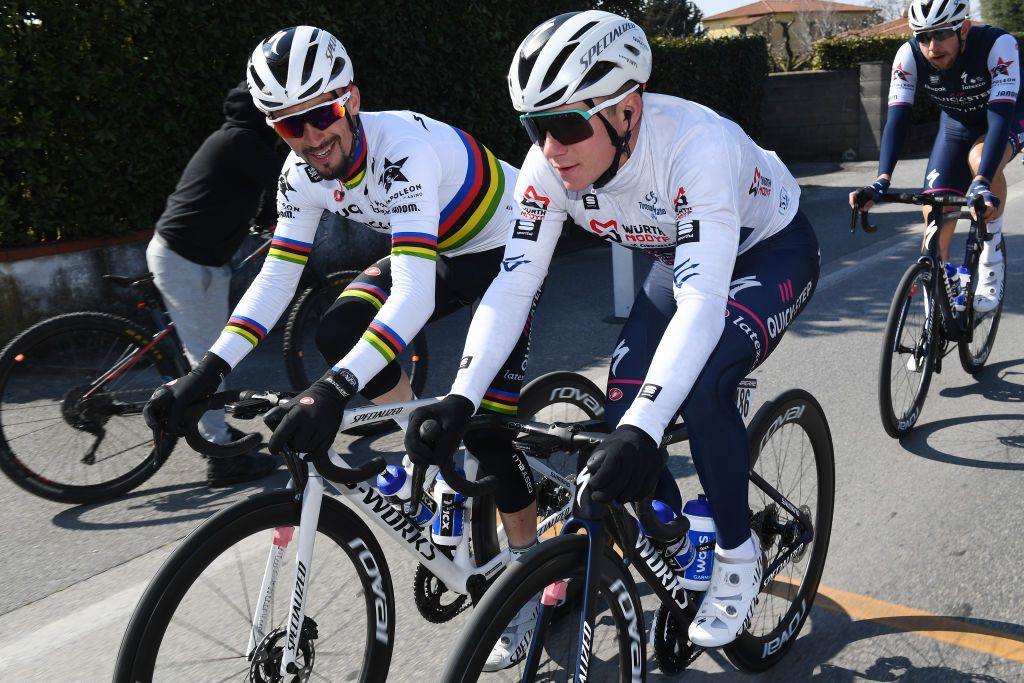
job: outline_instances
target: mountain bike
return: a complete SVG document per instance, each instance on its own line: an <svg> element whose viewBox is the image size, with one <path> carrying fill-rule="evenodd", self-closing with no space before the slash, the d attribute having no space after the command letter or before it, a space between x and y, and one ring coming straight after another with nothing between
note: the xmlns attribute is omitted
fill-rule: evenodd
<svg viewBox="0 0 1024 683"><path fill-rule="evenodd" d="M979 260L984 242L993 238L987 231L984 219L971 220L963 263L969 274L969 282L961 303L957 301L957 281L948 276L939 252L938 236L940 222L954 218L970 218L970 213L942 214L942 206L967 206L965 197L927 194L886 193L881 201L928 206L923 254L903 275L893 297L886 323L879 370L879 401L881 420L886 433L895 438L900 438L911 430L920 416L933 373L941 373L944 358L956 348L962 368L973 376L984 366L993 348L1003 308L1005 288L995 309L985 314L974 310L974 297L978 279ZM874 232L877 228L871 225L867 213L855 208L851 218L851 231L855 229L857 213L865 232ZM973 208L980 217L984 211L984 202L979 197ZM1000 248L1006 260L1006 243L1000 233Z"/></svg>
<svg viewBox="0 0 1024 683"><path fill-rule="evenodd" d="M510 620L541 597L528 653L512 668L489 674L487 681L642 681L647 674L647 631L643 610L630 567L645 580L659 603L650 631L656 663L665 675L679 674L703 652L686 638L701 595L682 587L683 568L664 548L688 530L687 518L681 516L664 525L653 515L649 499L634 508L641 523L622 506L595 504L591 499L586 469L580 475L572 512L559 537L539 545L507 568L475 609L456 644L441 679L447 682L474 681L480 676L489 653ZM751 528L761 542L764 567L761 593L745 631L723 650L737 668L760 672L776 664L793 644L810 611L824 566L832 524L834 493L834 456L829 426L819 404L804 390L789 390L760 408L748 426L751 455L749 509ZM586 425L575 425L549 438L546 447L578 451L585 455L607 435L587 431ZM686 440L685 425L668 429L663 444Z"/></svg>
<svg viewBox="0 0 1024 683"><path fill-rule="evenodd" d="M442 470L446 482L465 495L463 536L456 546L435 543L435 537L413 521L421 496L427 496L433 469L414 468L411 500L398 507L367 481L385 466L379 457L354 468L334 450L304 458L286 452L291 481L287 489L259 494L222 510L193 531L168 558L145 591L130 620L116 661L114 682L240 680L258 682L304 680L385 681L395 632L394 588L386 559L365 517L419 562L414 583L414 600L422 616L435 624L448 620L480 596L510 558L492 498L494 476L478 478L477 460L467 454L464 461L465 477L451 467ZM469 429L501 427L547 435L550 421L568 420L600 425L604 396L590 381L572 373L553 373L530 382L521 393L519 417L475 416ZM557 528L569 514L576 458L550 449L541 456L527 455L536 477L539 534ZM288 397L268 392L226 392L189 411L188 443L212 457L234 454L245 444L214 445L203 442L195 426L199 413L210 406L224 406L238 417L252 417L286 401ZM383 411L404 426L412 409L440 400L436 398L345 410L342 425L356 424L375 411ZM322 495L330 487L336 488L339 497ZM447 522L442 505L437 517Z"/></svg>
<svg viewBox="0 0 1024 683"><path fill-rule="evenodd" d="M156 387L188 372L191 368L150 273L134 277L104 275L105 280L138 296L137 310L149 313L151 325L100 312L67 313L39 322L15 337L0 353L0 470L22 489L44 498L68 504L95 503L122 495L147 481L162 465L171 449L156 449L140 413ZM321 376L328 366L315 350L315 323L359 271L342 271L325 277L308 266L285 326L285 364L295 389L301 391L309 385L304 378ZM425 384L427 359L425 334L419 334L399 359L411 379L414 392L421 393ZM376 433L390 429L394 423L386 420L361 422L350 431L356 434ZM235 269L241 270L269 249L272 235L263 233L263 243Z"/></svg>

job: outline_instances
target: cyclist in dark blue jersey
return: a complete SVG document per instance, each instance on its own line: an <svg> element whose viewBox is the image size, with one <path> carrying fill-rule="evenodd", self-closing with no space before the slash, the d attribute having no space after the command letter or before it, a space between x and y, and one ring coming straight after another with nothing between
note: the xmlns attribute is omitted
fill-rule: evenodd
<svg viewBox="0 0 1024 683"><path fill-rule="evenodd" d="M987 207L986 218L994 239L986 243L981 255L975 309L983 313L993 310L1001 298L1004 268L999 236L1002 226L1002 213L1007 191L1003 168L1024 147L1024 99L1019 97L1021 83L1018 44L1013 35L997 27L971 25L967 0L911 0L907 19L915 36L901 47L893 61L888 118L883 132L877 180L866 188L876 199L888 188L910 121L911 110L918 84L924 89L941 110L939 130L929 159L924 184L924 192L984 197ZM955 220L946 221L940 232L940 254L947 261ZM861 209L868 210L874 202L867 202ZM851 207L857 193L850 193Z"/></svg>

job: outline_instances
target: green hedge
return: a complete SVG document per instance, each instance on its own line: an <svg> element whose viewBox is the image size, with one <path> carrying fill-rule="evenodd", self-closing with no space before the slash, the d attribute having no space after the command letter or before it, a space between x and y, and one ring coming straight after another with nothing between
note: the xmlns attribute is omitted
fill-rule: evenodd
<svg viewBox="0 0 1024 683"><path fill-rule="evenodd" d="M663 92L687 98L723 112L736 120L750 136L756 137L759 132L761 104L765 81L770 69L767 42L762 36L715 38L654 38L651 43L654 50L653 71L649 89L654 92Z"/></svg>
<svg viewBox="0 0 1024 683"><path fill-rule="evenodd" d="M341 4L324 0L249 0L245 3L213 3L206 0L110 0L85 4L76 0L7 3L0 51L0 248L119 234L153 225L187 160L205 136L222 123L221 104L226 91L244 77L244 65L256 42L282 27L303 23L320 25L341 38L352 57L367 110L409 107L471 131L503 158L516 165L529 145L508 103L506 74L513 50L531 29L555 12L584 8L589 2L570 0L555 7L542 0L500 0L419 2L390 0L383 12L380 0L349 0ZM655 40L655 71L650 90L685 96L725 111L755 134L768 53L759 39L701 40Z"/></svg>

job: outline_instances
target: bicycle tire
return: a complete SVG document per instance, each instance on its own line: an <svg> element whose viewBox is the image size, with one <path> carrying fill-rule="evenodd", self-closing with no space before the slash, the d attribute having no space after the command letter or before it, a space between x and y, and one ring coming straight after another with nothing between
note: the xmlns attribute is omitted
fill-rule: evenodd
<svg viewBox="0 0 1024 683"><path fill-rule="evenodd" d="M531 381L522 389L517 414L524 419L546 422L576 422L603 417L603 392L586 377L573 372L561 371L546 374ZM428 570L420 564L414 577L414 592L416 608L424 618L432 623L445 623L467 607L467 596L452 593ZM471 530L477 566L487 563L500 552L502 543L497 532L497 509L492 495L471 497ZM563 483L552 478L539 478L535 470L539 523L571 500L571 491L565 489ZM554 471L570 481L574 481L576 472L576 457L559 452L545 459ZM549 536L560 529L560 523L548 531Z"/></svg>
<svg viewBox="0 0 1024 683"><path fill-rule="evenodd" d="M104 384L103 389L87 398L81 396L95 379L112 368L117 360L144 348L154 334L130 320L105 313L83 312L60 315L32 326L12 340L0 353L0 468L16 485L35 495L58 502L72 504L96 503L124 494L148 480L162 464L152 444L152 435L141 416L141 408L157 387L181 373L168 345L161 343L148 350L136 363Z"/></svg>
<svg viewBox="0 0 1024 683"><path fill-rule="evenodd" d="M493 646L511 619L547 586L561 580L583 581L587 566L587 537L572 533L545 542L509 566L487 593L461 632L441 679L450 683L476 681ZM609 548L605 548L604 559L600 566L598 613L591 639L594 645L589 661L589 680L617 680L621 682L643 680L646 675L645 633L642 608L634 581L621 559ZM571 680L575 673L574 667L580 614L577 603L570 614L559 614L543 644L548 659L541 662L545 681ZM522 680L521 662L507 669L488 674L487 681ZM601 633L609 628L606 615L610 615L615 643L605 643ZM626 666L618 666L617 676L612 670L616 666L603 658L610 656L619 662L629 662ZM563 680L556 673L565 674Z"/></svg>
<svg viewBox="0 0 1024 683"><path fill-rule="evenodd" d="M941 312L934 310L930 337L924 340L924 307L931 291L931 273L929 264L918 261L909 267L901 279L890 305L880 357L878 391L881 422L887 434L893 438L900 438L911 430L919 417L926 399L935 364L936 335L941 324ZM923 363L916 372L907 367L910 353L914 353L915 363ZM903 332L911 334L909 343L904 343ZM914 330L919 330L919 336L914 337ZM918 312L917 300L922 303Z"/></svg>
<svg viewBox="0 0 1024 683"><path fill-rule="evenodd" d="M324 284L315 284L305 289L296 299L290 310L285 326L282 344L286 371L292 388L297 391L303 391L328 369L328 364L324 361L316 347L315 336L319 321L345 288L361 271L347 270L333 273L326 277ZM399 360L409 377L413 393L421 396L426 383L428 368L428 353L426 335L422 330L414 339ZM346 434L361 436L385 433L398 427L391 419L378 422L366 423L344 430ZM357 407L361 403L352 402L349 407Z"/></svg>
<svg viewBox="0 0 1024 683"><path fill-rule="evenodd" d="M256 605L269 547L279 545L276 530L298 526L301 511L293 492L283 490L259 494L225 508L198 527L170 555L145 590L132 615L117 655L114 683L161 680L162 656L171 658L166 680L230 680L214 666L229 666L239 673L256 665L247 659L245 651L252 622L252 605ZM364 522L351 510L330 496L324 496L318 523L318 537L304 615L315 622L322 642L306 638L299 644L314 666L339 654L315 649L342 632L351 637L348 642L360 642L352 630L362 625L359 613L365 610L365 648L347 661L359 671L315 671L317 680L385 681L393 652L395 607L390 572L380 546ZM274 613L261 643L272 644L289 616L294 571L280 571L272 601L283 606L280 618ZM328 608L350 609L338 622L324 619ZM195 623L204 616L221 621L200 627ZM359 580L341 581L325 572L336 572ZM242 596L241 604L226 604L238 591ZM353 592L347 599L338 595L348 588ZM290 550L299 543L297 537L288 544ZM325 557L327 549L342 551ZM254 680L282 680L265 676ZM324 610L317 610L323 595ZM189 672L188 667L199 667L201 671ZM246 541L257 533L263 537Z"/></svg>
<svg viewBox="0 0 1024 683"><path fill-rule="evenodd" d="M992 350L998 329L1005 300L1006 287L1005 282L1005 265L1004 265L1004 285L1002 291L1002 297L997 307L991 312L980 317L974 317L974 334L971 341L961 340L958 345L958 349L961 365L965 371L972 375L980 371L984 366ZM1001 245L1003 253L1004 264L1007 263L1005 239L1000 232ZM978 275L975 271L972 275L976 283ZM982 338L977 337L982 332Z"/></svg>
<svg viewBox="0 0 1024 683"><path fill-rule="evenodd" d="M834 450L827 420L818 402L806 391L793 388L759 409L748 428L751 451L751 467L784 496L811 516L813 535L811 542L793 555L790 562L780 567L767 591L762 592L745 631L724 649L726 655L738 669L755 672L764 671L779 662L795 641L810 612L825 564L833 519L835 478ZM784 538L798 530L795 522L756 486L750 485L752 527L759 536L768 565L781 554ZM816 477L813 500L798 497L811 489L804 481L811 457ZM789 481L795 471L798 481Z"/></svg>

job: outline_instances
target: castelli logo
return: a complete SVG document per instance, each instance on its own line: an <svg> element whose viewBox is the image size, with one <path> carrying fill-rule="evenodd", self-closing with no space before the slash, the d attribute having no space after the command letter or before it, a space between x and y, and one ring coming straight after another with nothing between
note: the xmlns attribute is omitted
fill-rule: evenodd
<svg viewBox="0 0 1024 683"><path fill-rule="evenodd" d="M608 393L608 399L611 401L617 401L621 399L623 395L623 393L620 389L616 388L611 388Z"/></svg>
<svg viewBox="0 0 1024 683"><path fill-rule="evenodd" d="M313 398L309 396L305 396L307 397L302 397L299 401L300 404L307 405L313 405L315 402Z"/></svg>

